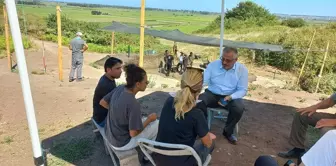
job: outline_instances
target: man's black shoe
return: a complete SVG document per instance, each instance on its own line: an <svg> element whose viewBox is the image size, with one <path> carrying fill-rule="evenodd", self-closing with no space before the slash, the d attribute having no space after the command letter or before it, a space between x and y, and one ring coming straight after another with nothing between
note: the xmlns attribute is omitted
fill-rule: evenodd
<svg viewBox="0 0 336 166"><path fill-rule="evenodd" d="M227 134L225 130L224 130L222 134L223 134L224 138L225 136L226 138L229 142L230 143L234 145L238 145L237 144L238 139L232 134L231 135Z"/></svg>
<svg viewBox="0 0 336 166"><path fill-rule="evenodd" d="M293 148L293 149L287 152L282 152L278 153L278 156L284 158L297 158L301 156L302 156L302 154L306 151L303 149L297 148Z"/></svg>

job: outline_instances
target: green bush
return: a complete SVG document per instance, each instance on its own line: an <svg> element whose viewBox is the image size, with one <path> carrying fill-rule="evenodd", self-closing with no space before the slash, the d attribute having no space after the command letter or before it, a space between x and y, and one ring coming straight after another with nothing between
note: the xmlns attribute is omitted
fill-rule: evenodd
<svg viewBox="0 0 336 166"><path fill-rule="evenodd" d="M28 38L24 37L23 36L23 40L22 38L24 48L27 49L32 48L32 43ZM5 40L6 41L4 36L0 36L0 51L3 50L7 49L6 48L6 44ZM12 39L10 39L10 51L11 53L14 52L14 47Z"/></svg>
<svg viewBox="0 0 336 166"><path fill-rule="evenodd" d="M293 28L297 28L302 27L306 25L306 22L301 18L294 18L292 19L283 20L282 22L282 25L287 26Z"/></svg>
<svg viewBox="0 0 336 166"><path fill-rule="evenodd" d="M227 12L225 16L225 25L224 23L225 29L242 29L252 27L259 27L272 25L276 25L278 24L278 20L276 16L272 14L266 9L253 2L249 1L245 1L247 2L241 2L234 8L228 11ZM195 32L198 33L212 33L216 32L220 29L221 17L222 16L218 16L215 20L206 27Z"/></svg>
<svg viewBox="0 0 336 166"><path fill-rule="evenodd" d="M285 52L274 52L256 51L256 61L258 64L274 66L285 71L290 71L298 74L304 61L311 38L315 29L316 31L315 39L312 45L312 50L324 50L328 41L330 41L330 45L333 46L336 42L332 39L336 38L336 29L331 29L329 25L314 29L314 27L305 27L294 29L289 28L276 32L268 33L264 33L260 36L251 36L239 38L241 40L261 43L282 45L285 49L289 49ZM322 51L311 51L308 57L304 72L300 82L300 87L304 90L312 92L315 91L318 75L323 62L324 52ZM320 85L319 92L330 93L335 89L335 81L330 78L335 78L336 72L336 56L335 58L336 51L335 47L329 47L329 51L323 74ZM303 50L296 50L301 49Z"/></svg>

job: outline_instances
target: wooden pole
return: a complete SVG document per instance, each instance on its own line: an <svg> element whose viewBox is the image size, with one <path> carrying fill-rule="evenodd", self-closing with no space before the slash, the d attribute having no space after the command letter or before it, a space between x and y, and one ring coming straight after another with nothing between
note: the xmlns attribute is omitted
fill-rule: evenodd
<svg viewBox="0 0 336 166"><path fill-rule="evenodd" d="M115 38L114 40L115 36L115 32L112 32L111 46L111 55L115 54L114 53L114 42Z"/></svg>
<svg viewBox="0 0 336 166"><path fill-rule="evenodd" d="M256 53L255 55L255 50L252 50L252 61L253 65L255 63Z"/></svg>
<svg viewBox="0 0 336 166"><path fill-rule="evenodd" d="M58 57L59 73L59 80L62 81L63 81L63 72L62 65L63 67L62 60L62 39L61 22L61 10L60 6L56 6L57 18L57 22L58 38Z"/></svg>
<svg viewBox="0 0 336 166"><path fill-rule="evenodd" d="M44 73L46 73L46 68L45 55L45 51L44 42L42 39L42 49L43 59Z"/></svg>
<svg viewBox="0 0 336 166"><path fill-rule="evenodd" d="M10 48L9 35L8 17L6 7L4 4L3 9L5 29L6 46L6 51L8 63L8 67L11 72L12 66L12 60L10 52Z"/></svg>
<svg viewBox="0 0 336 166"><path fill-rule="evenodd" d="M321 80L324 67L328 52L329 46L329 40L327 44L326 50L323 61L320 71L319 75L318 76L318 81L316 87L315 93L319 92L318 91L320 80Z"/></svg>
<svg viewBox="0 0 336 166"><path fill-rule="evenodd" d="M297 86L299 84L301 76L302 76L305 65L308 58L309 53L314 39L316 32L316 30L315 30L310 42L309 47L307 51L305 59L300 71L300 72L297 82Z"/></svg>
<svg viewBox="0 0 336 166"><path fill-rule="evenodd" d="M144 53L144 34L145 18L145 0L141 0L141 10L140 27L140 48L139 65L141 67L143 67Z"/></svg>

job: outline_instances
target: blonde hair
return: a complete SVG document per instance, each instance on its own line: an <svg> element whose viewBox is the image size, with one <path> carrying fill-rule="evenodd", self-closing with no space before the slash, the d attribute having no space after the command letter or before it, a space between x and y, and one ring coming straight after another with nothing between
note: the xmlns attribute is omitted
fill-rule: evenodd
<svg viewBox="0 0 336 166"><path fill-rule="evenodd" d="M175 119L178 120L182 118L183 120L185 112L188 112L195 106L196 102L196 96L201 92L203 84L203 70L195 68L187 68L187 69L182 76L181 83L181 90L178 91L175 98L174 99L175 115Z"/></svg>

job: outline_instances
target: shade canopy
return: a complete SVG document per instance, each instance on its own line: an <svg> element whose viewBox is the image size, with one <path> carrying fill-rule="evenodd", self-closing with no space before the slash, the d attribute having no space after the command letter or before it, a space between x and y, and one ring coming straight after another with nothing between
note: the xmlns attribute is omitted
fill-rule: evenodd
<svg viewBox="0 0 336 166"><path fill-rule="evenodd" d="M219 47L220 45L220 39L211 37L205 37L194 35L192 35L186 34L178 30L156 30L145 28L145 34L148 35L165 39L178 42L194 44L198 45L207 46ZM279 52L280 51L284 51L283 47L280 45L275 45L258 43L238 41L226 40L224 40L223 45L225 47L244 48L256 50L263 50ZM114 32L128 33L133 34L140 34L140 28L132 26L129 26L118 22L112 21L112 25L104 27L102 30Z"/></svg>

